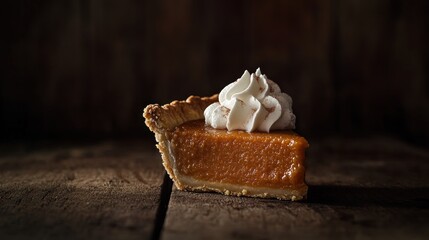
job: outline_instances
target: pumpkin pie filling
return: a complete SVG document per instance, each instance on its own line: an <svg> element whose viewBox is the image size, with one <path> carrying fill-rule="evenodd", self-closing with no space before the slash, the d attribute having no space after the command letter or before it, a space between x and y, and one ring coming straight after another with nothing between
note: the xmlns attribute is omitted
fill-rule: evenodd
<svg viewBox="0 0 429 240"><path fill-rule="evenodd" d="M269 133L256 132L250 133L242 131L230 131L214 129L205 125L203 120L198 120L185 123L175 128L170 134L172 150L175 157L175 164L178 174L191 178L209 182L215 182L253 187L260 187L276 189L299 189L305 186L304 179L304 166L305 150L308 146L307 140L291 131L276 131Z"/></svg>

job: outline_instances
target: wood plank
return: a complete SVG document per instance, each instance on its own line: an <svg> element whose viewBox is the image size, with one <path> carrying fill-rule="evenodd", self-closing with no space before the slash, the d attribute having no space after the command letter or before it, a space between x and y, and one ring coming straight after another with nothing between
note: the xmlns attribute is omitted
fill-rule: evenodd
<svg viewBox="0 0 429 240"><path fill-rule="evenodd" d="M312 144L308 154L308 170L306 178L309 185L309 195L306 202L293 202L273 200L231 197L212 193L193 193L173 190L164 226L163 239L223 239L227 238L246 239L285 239L289 238L310 239L355 239L364 238L395 239L424 239L428 236L429 202L429 152L410 146L399 141L383 138L363 139L359 140L334 138Z"/></svg>
<svg viewBox="0 0 429 240"><path fill-rule="evenodd" d="M337 52L338 56L336 70L338 79L336 91L338 95L336 111L339 115L339 132L379 132L383 131L407 136L417 142L428 143L429 128L422 126L429 121L428 74L429 46L425 43L429 42L429 2L424 0L409 1L403 0L392 1L388 0L369 1L350 0L352 1L338 1L338 38Z"/></svg>
<svg viewBox="0 0 429 240"><path fill-rule="evenodd" d="M334 125L325 123L332 123L335 117L334 102L334 83L331 75L330 56L333 50L330 45L331 39L331 29L332 1L287 1L277 0L275 1L249 1L248 27L249 35L242 40L249 43L249 67L252 71L258 67L280 86L282 90L290 94L293 99L293 108L299 120L297 126L300 132L316 134L332 133ZM238 73L228 72L229 76L234 76ZM228 57L224 55L223 59ZM228 45L227 41L224 45Z"/></svg>
<svg viewBox="0 0 429 240"><path fill-rule="evenodd" d="M0 138L62 136L139 135L148 130L142 127L135 111L150 103L167 103L174 99L184 99L190 95L211 95L238 78L244 69L254 70L258 67L292 96L301 132L321 136L332 133L381 132L402 135L422 144L428 144L429 126L428 70L429 66L429 2L424 0L332 1L286 1L282 0L264 1L211 1L183 0L179 2L126 0L121 2L96 0L71 2L19 0L5 2L1 16L6 35L3 39L2 63L3 69L0 84Z"/></svg>
<svg viewBox="0 0 429 240"><path fill-rule="evenodd" d="M0 239L18 238L55 239L62 238L79 239L85 238L108 239L138 239L150 237L153 230L157 208L160 201L160 193L164 172L159 155L151 142L145 141L132 141L128 142L105 142L88 145L42 146L14 145L1 147L0 164Z"/></svg>

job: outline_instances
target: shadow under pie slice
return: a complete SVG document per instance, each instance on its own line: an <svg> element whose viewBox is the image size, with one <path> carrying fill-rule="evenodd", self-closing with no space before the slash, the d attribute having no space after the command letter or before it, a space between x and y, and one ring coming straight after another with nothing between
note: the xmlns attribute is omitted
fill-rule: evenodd
<svg viewBox="0 0 429 240"><path fill-rule="evenodd" d="M273 131L269 133L219 130L205 125L203 112L206 107L218 100L216 95L209 97L201 97L192 96L184 101L177 101L161 106L157 104L153 104L146 107L143 114L146 124L155 135L165 168L179 190L202 191L213 191L229 195L274 198L288 200L299 200L305 198L307 191L304 162L305 156L305 150L308 146L307 140L290 130Z"/></svg>

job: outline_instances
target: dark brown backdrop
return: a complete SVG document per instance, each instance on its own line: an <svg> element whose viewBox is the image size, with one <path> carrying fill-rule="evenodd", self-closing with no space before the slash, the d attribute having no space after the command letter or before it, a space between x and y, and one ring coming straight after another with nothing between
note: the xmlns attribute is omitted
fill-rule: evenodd
<svg viewBox="0 0 429 240"><path fill-rule="evenodd" d="M0 127L2 139L65 137L98 137L141 136L149 134L140 115L144 106L151 102L166 103L174 99L183 99L192 94L209 95L220 91L223 86L239 77L246 68L253 71L258 67L293 97L299 131L310 136L325 136L331 134L387 134L400 136L425 144L429 135L429 2L424 0L366 1L351 0L311 1L204 1L194 0L172 1L144 1L138 0L116 1L87 0L75 1L6 1L0 11L3 30L1 58L2 58Z"/></svg>

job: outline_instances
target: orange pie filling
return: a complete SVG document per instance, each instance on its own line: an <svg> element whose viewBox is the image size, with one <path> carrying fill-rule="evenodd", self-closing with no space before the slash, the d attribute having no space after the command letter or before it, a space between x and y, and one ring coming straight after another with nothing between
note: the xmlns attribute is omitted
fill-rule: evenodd
<svg viewBox="0 0 429 240"><path fill-rule="evenodd" d="M170 142L170 150L173 154L176 174L204 182L215 182L228 185L246 186L250 188L261 188L291 190L306 190L304 161L305 157L305 150L308 146L308 142L302 137L292 131L273 131L269 133L257 132L248 133L243 131L235 131L217 130L205 125L203 119L184 123L171 131L168 135Z"/></svg>

